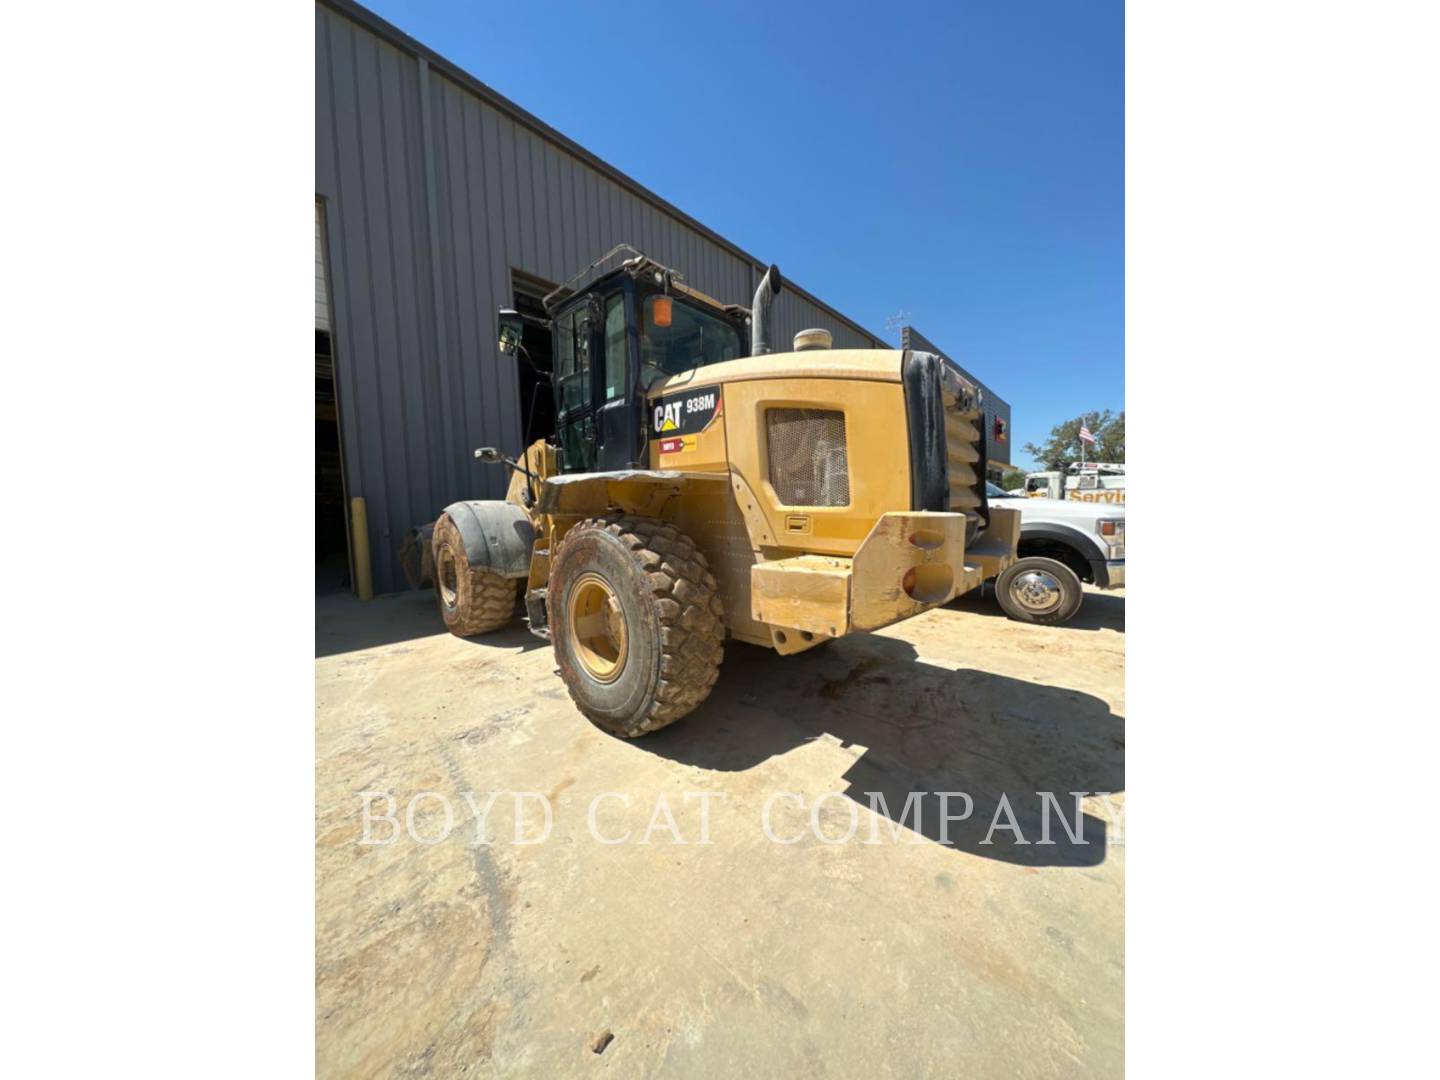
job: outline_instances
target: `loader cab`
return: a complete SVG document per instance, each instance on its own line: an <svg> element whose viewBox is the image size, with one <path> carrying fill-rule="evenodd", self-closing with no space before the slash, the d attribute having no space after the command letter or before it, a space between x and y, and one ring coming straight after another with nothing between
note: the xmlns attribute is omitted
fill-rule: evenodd
<svg viewBox="0 0 1440 1080"><path fill-rule="evenodd" d="M601 278L582 291L560 300L552 309L553 384L561 471L565 473L607 471L646 467L647 447L645 408L646 388L670 376L702 366L747 355L743 309L727 308L669 279L665 271L648 262L617 270Z"/></svg>

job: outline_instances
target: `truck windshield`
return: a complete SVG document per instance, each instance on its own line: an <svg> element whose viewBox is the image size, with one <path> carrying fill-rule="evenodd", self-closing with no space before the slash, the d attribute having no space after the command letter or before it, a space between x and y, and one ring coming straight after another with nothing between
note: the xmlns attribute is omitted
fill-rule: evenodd
<svg viewBox="0 0 1440 1080"><path fill-rule="evenodd" d="M657 370L666 374L677 374L710 364L742 357L740 334L734 325L721 318L681 302L677 298L652 295L643 304L640 343L641 363L651 374Z"/></svg>

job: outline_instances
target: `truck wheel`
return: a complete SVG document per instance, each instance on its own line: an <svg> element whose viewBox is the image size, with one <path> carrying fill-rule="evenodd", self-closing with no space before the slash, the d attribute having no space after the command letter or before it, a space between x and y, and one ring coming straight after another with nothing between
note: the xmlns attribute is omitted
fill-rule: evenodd
<svg viewBox="0 0 1440 1080"><path fill-rule="evenodd" d="M441 614L448 629L457 636L466 637L494 631L508 624L513 616L520 582L483 569L469 567L461 534L448 515L442 515L435 527L433 537L434 585Z"/></svg>
<svg viewBox="0 0 1440 1080"><path fill-rule="evenodd" d="M1072 618L1080 606L1083 596L1081 582L1073 570L1058 561L1041 557L1026 557L1018 560L998 576L996 583L996 593L1001 606L1010 617L1020 621L1045 625L1060 625Z"/></svg>
<svg viewBox="0 0 1440 1080"><path fill-rule="evenodd" d="M717 678L723 652L724 619L716 582L692 540L670 525L654 519L625 515L584 520L566 533L557 550L547 591L551 639L562 677L579 709L593 722L614 735L631 738L656 730L688 714L707 697Z"/></svg>

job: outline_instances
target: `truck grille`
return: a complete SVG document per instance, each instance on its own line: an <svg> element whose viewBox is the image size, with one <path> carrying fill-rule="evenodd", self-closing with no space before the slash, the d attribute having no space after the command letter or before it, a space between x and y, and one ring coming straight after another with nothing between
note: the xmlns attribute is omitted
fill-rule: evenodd
<svg viewBox="0 0 1440 1080"><path fill-rule="evenodd" d="M844 415L841 411L794 408L775 408L767 411L767 431L769 478L781 503L788 506L814 506L837 507L848 505L850 500L847 449Z"/></svg>

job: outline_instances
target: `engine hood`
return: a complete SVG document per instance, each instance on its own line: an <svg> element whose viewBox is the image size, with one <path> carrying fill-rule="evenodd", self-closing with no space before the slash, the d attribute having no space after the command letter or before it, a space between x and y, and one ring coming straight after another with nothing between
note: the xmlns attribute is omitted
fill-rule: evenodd
<svg viewBox="0 0 1440 1080"><path fill-rule="evenodd" d="M792 378L833 378L900 382L903 352L899 350L828 349L799 352L773 353L756 357L747 357L713 364L652 382L647 388L647 396L673 393L687 389L740 381Z"/></svg>

